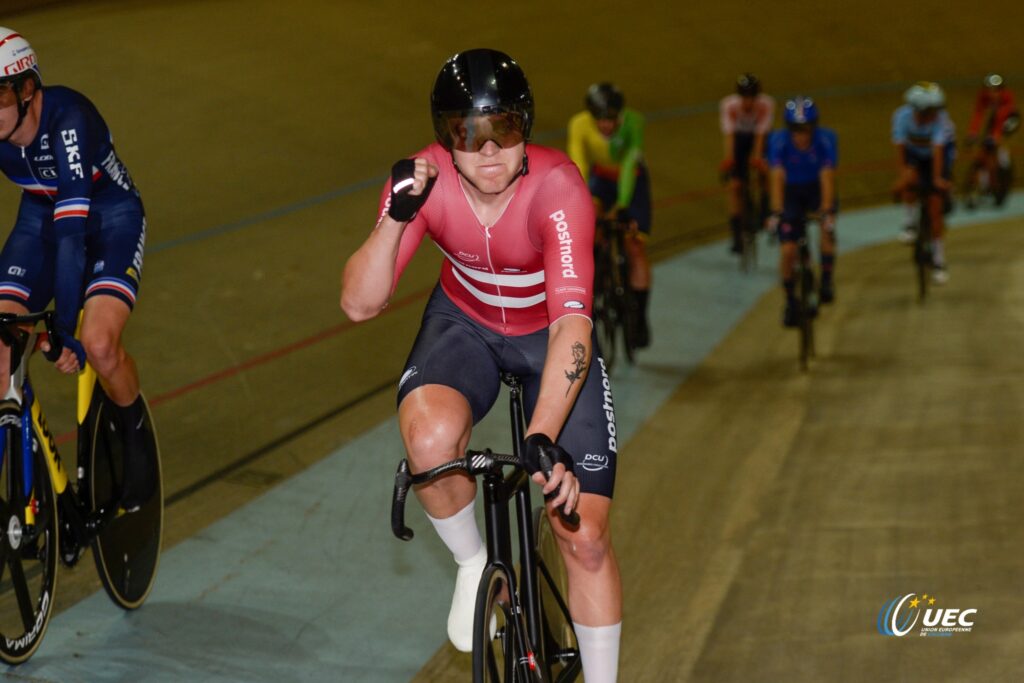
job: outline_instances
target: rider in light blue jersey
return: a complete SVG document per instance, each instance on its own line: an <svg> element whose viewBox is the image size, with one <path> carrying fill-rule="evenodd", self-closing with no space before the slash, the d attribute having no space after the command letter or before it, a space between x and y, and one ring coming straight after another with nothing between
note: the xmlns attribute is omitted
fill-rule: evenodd
<svg viewBox="0 0 1024 683"><path fill-rule="evenodd" d="M892 119L892 141L896 148L901 171L896 187L905 208L905 218L900 240L909 243L914 241L919 217L918 196L921 192L927 196L927 207L931 221L933 266L933 281L941 285L949 280L943 244L944 216L950 205L952 167L955 156L955 128L945 108L945 96L938 84L922 81L909 88L904 95L905 104L895 110Z"/></svg>

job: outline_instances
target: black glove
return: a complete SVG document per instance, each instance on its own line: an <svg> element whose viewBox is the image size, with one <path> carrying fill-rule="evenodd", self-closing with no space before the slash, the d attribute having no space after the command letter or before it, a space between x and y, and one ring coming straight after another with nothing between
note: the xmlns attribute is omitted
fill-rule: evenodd
<svg viewBox="0 0 1024 683"><path fill-rule="evenodd" d="M533 474L539 471L544 473L548 478L555 464L560 463L564 465L567 472L574 473L574 467L572 458L567 452L548 438L545 434L537 433L527 436L524 442L523 464L528 473Z"/></svg>
<svg viewBox="0 0 1024 683"><path fill-rule="evenodd" d="M396 221L407 222L413 219L428 197L436 178L429 178L423 192L417 196L409 194L412 188L415 171L415 161L411 159L401 159L393 165L391 176L392 180L388 215ZM395 187L399 188L396 193Z"/></svg>

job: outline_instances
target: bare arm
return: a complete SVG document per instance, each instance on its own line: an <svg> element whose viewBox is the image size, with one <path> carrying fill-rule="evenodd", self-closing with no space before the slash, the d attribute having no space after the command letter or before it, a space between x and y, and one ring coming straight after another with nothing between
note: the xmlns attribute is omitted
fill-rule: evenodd
<svg viewBox="0 0 1024 683"><path fill-rule="evenodd" d="M820 210L822 214L835 210L835 172L833 168L822 168L819 173L820 184L821 188L821 201Z"/></svg>
<svg viewBox="0 0 1024 683"><path fill-rule="evenodd" d="M784 190L786 177L786 173L784 168L780 166L776 166L771 169L770 198L770 208L773 213L780 213L783 211L784 199Z"/></svg>
<svg viewBox="0 0 1024 683"><path fill-rule="evenodd" d="M560 433L577 397L589 370L592 356L591 339L592 324L588 318L577 315L561 317L551 325L546 358L537 403L527 433L544 433L554 442Z"/></svg>
<svg viewBox="0 0 1024 683"><path fill-rule="evenodd" d="M347 261L342 275L341 309L354 321L362 321L375 317L384 309L392 291L400 244L408 222L396 221L385 211L366 241ZM415 159L415 171L412 188L408 194L417 196L423 193L429 179L437 175L438 169L425 159Z"/></svg>

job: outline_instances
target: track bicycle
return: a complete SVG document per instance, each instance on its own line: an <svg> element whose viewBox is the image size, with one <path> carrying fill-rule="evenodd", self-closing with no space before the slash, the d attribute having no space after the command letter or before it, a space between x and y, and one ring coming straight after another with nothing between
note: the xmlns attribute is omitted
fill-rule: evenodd
<svg viewBox="0 0 1024 683"><path fill-rule="evenodd" d="M755 270L757 266L757 236L765 217L762 205L764 201L756 187L757 183L752 183L749 178L741 180L741 249L739 263L740 270L745 273Z"/></svg>
<svg viewBox="0 0 1024 683"><path fill-rule="evenodd" d="M481 578L475 606L472 656L474 683L514 681L518 683L568 683L577 679L583 667L567 603L567 575L545 507L531 508L528 476L519 457L525 430L521 380L505 372L501 378L509 387L513 442L513 455L469 450L465 456L418 474L410 474L407 460L402 459L396 472L391 515L392 533L401 540L411 540L414 532L404 525L405 501L411 486L423 484L455 471L482 477L488 561ZM518 573L513 560L510 508L514 498L518 547ZM576 511L567 516L559 509L564 524L575 526L579 520ZM552 464L543 456L540 469L550 476Z"/></svg>
<svg viewBox="0 0 1024 683"><path fill-rule="evenodd" d="M23 663L38 649L47 629L55 600L58 560L67 567L75 566L89 546L102 584L111 601L127 611L141 607L153 585L159 560L163 519L163 500L159 450L148 404L145 408L144 424L147 446L145 456L156 474L156 492L137 510L128 514L119 506L123 476L121 423L89 364L78 376L76 476L72 481L29 378L29 360L43 339L50 339L49 359L59 358L61 343L53 328L52 311L26 315L0 314L0 341L11 350L11 383L0 405L0 440L4 446L0 459L0 660L11 665ZM42 321L46 333L35 330Z"/></svg>
<svg viewBox="0 0 1024 683"><path fill-rule="evenodd" d="M919 212L912 256L915 266L915 272L917 284L918 302L923 305L927 297L929 276L934 264L933 260L931 226L931 213L929 209L929 193L922 191L919 203Z"/></svg>
<svg viewBox="0 0 1024 683"><path fill-rule="evenodd" d="M794 269L794 274L797 292L797 315L799 335L799 363L801 371L807 371L809 364L809 360L815 356L814 335L814 320L817 316L818 306L818 295L816 287L816 279L807 235L805 233L797 243L798 253Z"/></svg>
<svg viewBox="0 0 1024 683"><path fill-rule="evenodd" d="M635 362L639 321L639 313L630 282L630 268L625 246L625 241L632 229L628 221L616 219L597 219L596 226L594 254L595 266L593 305L593 317L604 360L610 372L615 363L620 337L623 352L629 365Z"/></svg>

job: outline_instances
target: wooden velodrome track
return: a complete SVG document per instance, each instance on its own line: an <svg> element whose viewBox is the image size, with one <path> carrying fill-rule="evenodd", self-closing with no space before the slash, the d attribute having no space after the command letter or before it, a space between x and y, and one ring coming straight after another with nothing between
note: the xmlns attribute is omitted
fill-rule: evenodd
<svg viewBox="0 0 1024 683"><path fill-rule="evenodd" d="M880 1L824 10L820 4L786 2L752 22L746 2L684 6L532 3L439 16L435 7L331 2L179 2L58 2L0 17L36 47L46 81L80 88L96 102L116 135L118 148L144 193L150 227L144 288L128 334L160 426L169 504L166 546L172 546L367 430L393 411L392 386L417 326L424 291L436 277L437 258L426 249L406 274L389 315L356 328L337 309L339 269L372 224L380 181L392 162L430 140L426 96L438 65L454 50L480 45L500 46L521 60L536 91L540 138L556 146L589 81L610 79L622 84L631 105L649 113L648 150L657 207L653 253L660 258L719 235L723 204L713 174L720 154L714 103L739 71L756 70L773 93L814 93L842 141L842 194L846 207L881 201L891 177L888 117L906 83L922 77L945 80L952 114L962 127L979 75L996 68L1017 76L1024 22L1019 3L1000 1L977 13ZM840 303L820 327L823 359L810 378L794 376L787 360L792 340L777 328L777 300L769 296L629 445L629 453L661 453L677 480L652 467L622 469L615 522L628 586L623 680L1015 680L1021 675L1021 629L1016 614L1019 466L1007 456L1019 452L1020 238L1004 224L955 236L954 285L924 311L906 304L903 253L893 249L864 252L840 264ZM874 631L875 610L900 591L934 591L955 606L983 606L984 632L945 641L897 644ZM64 606L97 587L88 570L61 575ZM70 398L72 387L37 367L41 393ZM0 215L14 216L18 191L0 188ZM49 408L56 431L69 432L71 415Z"/></svg>

